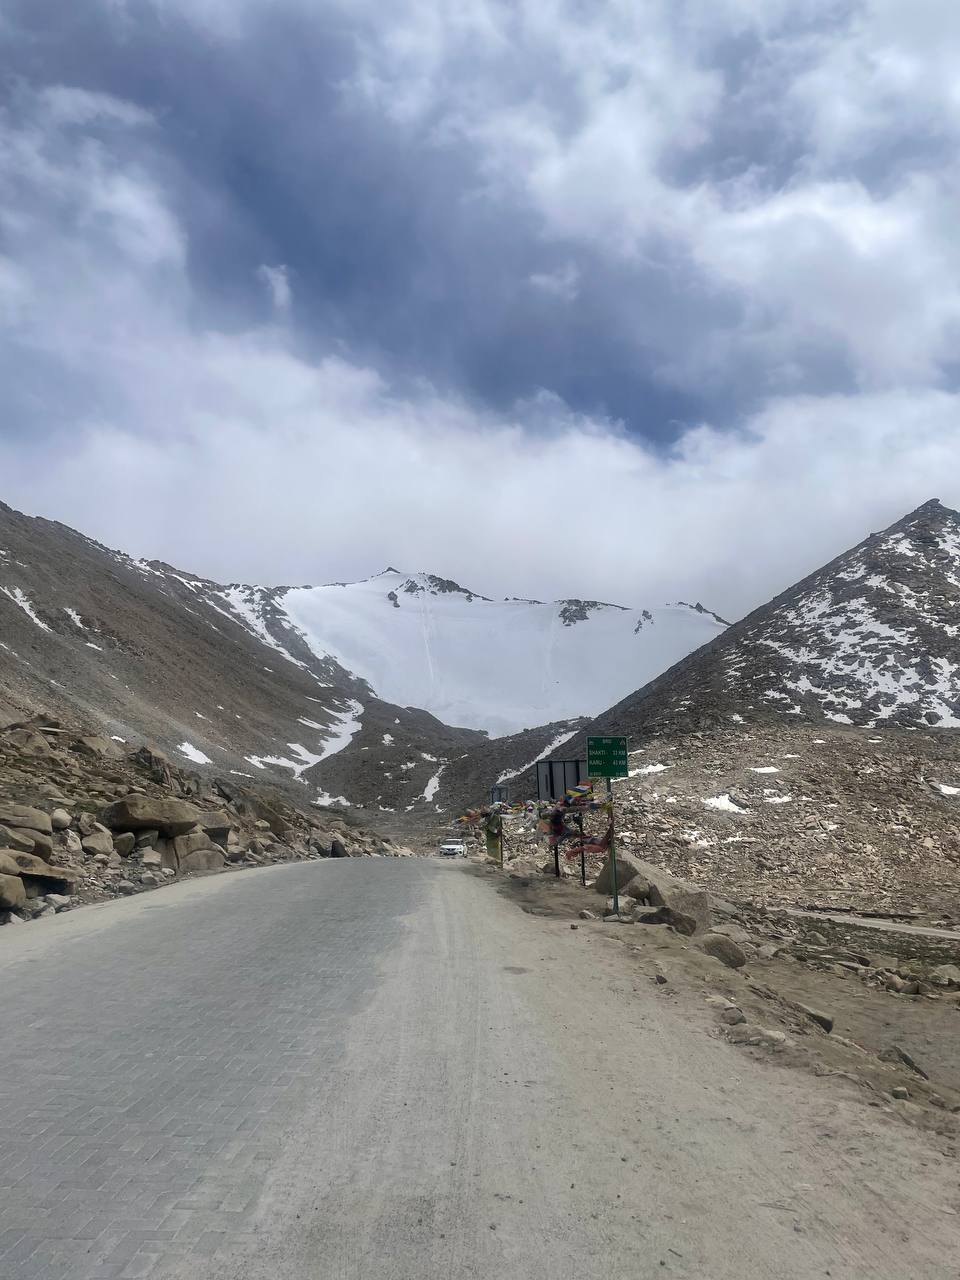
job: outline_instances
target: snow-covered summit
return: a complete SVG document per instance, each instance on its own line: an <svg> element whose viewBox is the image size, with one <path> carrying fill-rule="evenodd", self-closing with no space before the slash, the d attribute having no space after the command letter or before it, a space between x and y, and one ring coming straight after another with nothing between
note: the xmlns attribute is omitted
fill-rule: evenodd
<svg viewBox="0 0 960 1280"><path fill-rule="evenodd" d="M530 726L594 714L722 631L724 625L709 612L682 604L641 610L597 601L566 600L549 603L517 599L497 601L430 572L410 574L391 568L361 582L285 590L272 596L273 606L316 656L334 658L342 667L365 680L378 696L395 704L423 708L447 723L483 729L494 735L513 733Z"/></svg>

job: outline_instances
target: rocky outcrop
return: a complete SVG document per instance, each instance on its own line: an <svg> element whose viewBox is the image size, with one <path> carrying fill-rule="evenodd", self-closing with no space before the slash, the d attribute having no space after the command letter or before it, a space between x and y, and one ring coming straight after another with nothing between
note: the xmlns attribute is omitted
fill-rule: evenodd
<svg viewBox="0 0 960 1280"><path fill-rule="evenodd" d="M162 853L163 865L182 873L194 871L212 871L221 869L225 861L224 853L203 830L196 830L176 837L173 841L166 844Z"/></svg>
<svg viewBox="0 0 960 1280"><path fill-rule="evenodd" d="M200 811L192 804L181 800L148 796L144 794L131 794L104 809L102 817L104 822L112 831L133 832L145 829L156 829L168 836L173 837L187 833L198 825L200 818Z"/></svg>
<svg viewBox="0 0 960 1280"><path fill-rule="evenodd" d="M24 884L28 897L33 897L42 892L71 893L79 875L71 868L51 865L35 855L0 849L0 874L20 877Z"/></svg>
<svg viewBox="0 0 960 1280"><path fill-rule="evenodd" d="M0 825L7 827L27 829L50 835L53 829L50 815L40 810L29 806L0 801Z"/></svg>
<svg viewBox="0 0 960 1280"><path fill-rule="evenodd" d="M109 738L98 735L82 735L72 742L72 750L81 754L110 759L121 759L123 755L122 748L115 742Z"/></svg>
<svg viewBox="0 0 960 1280"><path fill-rule="evenodd" d="M613 892L613 864L616 863L616 877L618 890L624 889L635 880L639 880L642 885L650 886L645 873L646 863L624 850L616 849L614 860L607 856L594 885L596 892L608 895ZM632 894L629 896L641 896Z"/></svg>

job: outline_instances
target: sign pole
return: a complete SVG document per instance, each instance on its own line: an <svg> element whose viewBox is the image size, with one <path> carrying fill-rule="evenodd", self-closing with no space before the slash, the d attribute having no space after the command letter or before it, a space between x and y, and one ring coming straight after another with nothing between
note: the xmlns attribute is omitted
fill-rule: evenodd
<svg viewBox="0 0 960 1280"><path fill-rule="evenodd" d="M612 779L608 776L606 780L606 787L609 807L610 837L610 846L609 851L611 871L613 882L613 907L615 914L619 914L619 898L614 827L614 809Z"/></svg>
<svg viewBox="0 0 960 1280"><path fill-rule="evenodd" d="M588 771L592 777L604 777L606 781L607 805L609 812L609 864L613 882L612 892L614 913L619 915L619 892L616 855L615 814L612 781L614 777L629 777L627 738L622 737L587 737L587 759Z"/></svg>
<svg viewBox="0 0 960 1280"><path fill-rule="evenodd" d="M583 816L581 812L576 815L579 830L580 842L581 881L583 886L586 886L585 856L584 843L584 835Z"/></svg>
<svg viewBox="0 0 960 1280"><path fill-rule="evenodd" d="M555 875L558 880L561 876L560 861L560 839L558 835L554 848Z"/></svg>
<svg viewBox="0 0 960 1280"><path fill-rule="evenodd" d="M500 817L499 844L500 848L500 864L502 870L504 866L504 819L502 813Z"/></svg>

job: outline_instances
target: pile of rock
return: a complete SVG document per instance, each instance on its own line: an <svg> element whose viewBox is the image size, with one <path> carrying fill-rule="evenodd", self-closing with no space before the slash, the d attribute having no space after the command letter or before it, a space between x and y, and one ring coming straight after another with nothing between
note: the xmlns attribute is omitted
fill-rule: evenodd
<svg viewBox="0 0 960 1280"><path fill-rule="evenodd" d="M18 918L52 913L68 903L78 878L75 868L54 864L54 817L30 806L0 802L0 919L15 912ZM58 831L62 829L62 820L65 815L56 812Z"/></svg>
<svg viewBox="0 0 960 1280"><path fill-rule="evenodd" d="M917 957L902 958L897 955L831 943L818 935L819 940L815 941L810 937L787 941L776 946L775 954L798 963L809 969L830 973L840 977L857 979L867 986L881 988L894 995L921 996L950 996L954 993L960 994L960 965L952 962L935 962L929 959Z"/></svg>
<svg viewBox="0 0 960 1280"><path fill-rule="evenodd" d="M280 794L238 787L223 781L209 782L172 764L162 753L147 747L125 752L116 742L94 735L69 733L57 721L41 717L0 730L0 925L42 917L81 903L146 891L185 875L310 858L404 854L391 841L291 806Z"/></svg>

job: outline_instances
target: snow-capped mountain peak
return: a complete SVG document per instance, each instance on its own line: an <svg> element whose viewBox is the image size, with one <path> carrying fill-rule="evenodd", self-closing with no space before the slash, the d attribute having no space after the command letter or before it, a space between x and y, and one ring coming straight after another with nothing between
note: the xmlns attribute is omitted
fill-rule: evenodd
<svg viewBox="0 0 960 1280"><path fill-rule="evenodd" d="M483 729L496 736L532 726L591 714L720 632L724 625L712 614L680 605L641 610L592 600L569 599L550 603L519 599L497 600L430 572L407 574L392 568L363 581L326 587L289 589L275 596L275 607L314 655L329 657L360 678L380 697L397 705L421 707L449 724Z"/></svg>
<svg viewBox="0 0 960 1280"><path fill-rule="evenodd" d="M865 726L885 723L940 728L960 728L960 516L934 498L882 532L874 534L730 628L711 649L687 659L603 717L612 723L698 721L738 714L774 713Z"/></svg>

